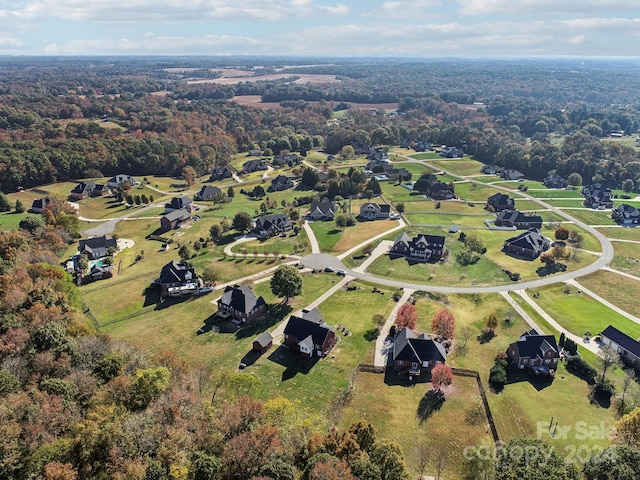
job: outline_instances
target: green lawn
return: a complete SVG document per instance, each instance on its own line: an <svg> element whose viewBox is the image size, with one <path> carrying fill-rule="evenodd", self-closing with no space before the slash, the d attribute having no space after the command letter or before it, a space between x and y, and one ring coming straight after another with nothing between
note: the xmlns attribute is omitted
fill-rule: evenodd
<svg viewBox="0 0 640 480"><path fill-rule="evenodd" d="M442 228L446 228L451 225L457 225L481 228L485 226L484 221L487 219L492 219L493 215L490 213L472 215L455 214L439 213L441 210L433 210L433 212L417 213L405 213L405 217L411 225L422 225L437 226ZM478 209L478 213L483 210Z"/></svg>
<svg viewBox="0 0 640 480"><path fill-rule="evenodd" d="M616 306L633 315L640 317L640 304L637 300L640 296L640 282L636 281L631 281L627 278L612 272L602 270L593 274L583 277L578 278L577 281L582 285Z"/></svg>
<svg viewBox="0 0 640 480"><path fill-rule="evenodd" d="M613 242L614 250L614 258L611 264L613 268L629 273L633 275L640 276L640 244L621 242ZM623 229L615 229L618 230L625 230Z"/></svg>
<svg viewBox="0 0 640 480"><path fill-rule="evenodd" d="M442 159L442 158L438 153L432 152L425 152L421 153L417 153L409 156L412 158L419 160L427 160Z"/></svg>
<svg viewBox="0 0 640 480"><path fill-rule="evenodd" d="M327 253L342 253L372 237L398 226L398 221L382 220L370 222L356 222L355 226L345 228L341 230L337 228L334 222L328 221L311 222L310 225L315 235L322 252Z"/></svg>
<svg viewBox="0 0 640 480"><path fill-rule="evenodd" d="M455 192L456 196L466 201L486 201L487 198L492 195L499 192L497 189L480 185L472 182L468 182L464 183L455 183Z"/></svg>
<svg viewBox="0 0 640 480"><path fill-rule="evenodd" d="M311 253L309 242L305 231L301 229L298 235L289 235L285 237L276 236L264 241L257 240L237 245L233 248L233 252L241 254L244 249L250 256L256 253L263 254L265 250L272 254L276 252L279 254L290 254L303 255Z"/></svg>
<svg viewBox="0 0 640 480"><path fill-rule="evenodd" d="M610 228L604 227L597 229L611 239L632 240L636 241L640 241L640 228L622 228L614 226Z"/></svg>
<svg viewBox="0 0 640 480"><path fill-rule="evenodd" d="M546 203L552 206L561 208L564 207L568 207L583 208L583 199L561 199L559 200L545 200L545 204Z"/></svg>
<svg viewBox="0 0 640 480"><path fill-rule="evenodd" d="M483 163L466 158L464 159L453 159L430 162L431 164L451 173L462 176L480 174Z"/></svg>
<svg viewBox="0 0 640 480"><path fill-rule="evenodd" d="M0 231L18 230L20 221L29 215L33 216L37 214L24 213L20 214L16 213L13 209L9 212L4 212L0 213ZM30 208L30 203L27 207L25 208ZM14 204L16 202L11 202Z"/></svg>
<svg viewBox="0 0 640 480"><path fill-rule="evenodd" d="M405 213L426 213L449 214L453 214L477 216L485 216L489 218L493 217L493 214L485 211L483 204L472 203L470 206L467 202L457 201L440 201L440 208L435 208L438 202L430 199L422 199L421 201L409 202L405 204Z"/></svg>
<svg viewBox="0 0 640 480"><path fill-rule="evenodd" d="M573 217L590 225L615 225L615 222L611 218L611 213L602 211L592 210L588 210L565 210L565 214L566 213Z"/></svg>
<svg viewBox="0 0 640 480"><path fill-rule="evenodd" d="M589 331L594 335L602 331L609 325L613 325L634 338L640 337L640 325L635 323L610 309L584 293L578 295L572 288L570 294L563 293L563 285L554 285L532 290L533 293L540 293L536 301L548 314L569 331L580 336Z"/></svg>
<svg viewBox="0 0 640 480"><path fill-rule="evenodd" d="M525 192L533 197L540 198L556 198L560 199L575 198L583 198L579 190L559 190L554 189L550 190L532 190Z"/></svg>

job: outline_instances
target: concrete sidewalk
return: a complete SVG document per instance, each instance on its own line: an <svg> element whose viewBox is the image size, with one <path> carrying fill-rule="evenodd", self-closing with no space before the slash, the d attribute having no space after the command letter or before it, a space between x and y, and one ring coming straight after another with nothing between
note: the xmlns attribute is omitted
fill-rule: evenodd
<svg viewBox="0 0 640 480"><path fill-rule="evenodd" d="M321 253L321 251L318 242L312 229L308 221L303 222L303 227L306 233L309 240L312 252L313 253Z"/></svg>

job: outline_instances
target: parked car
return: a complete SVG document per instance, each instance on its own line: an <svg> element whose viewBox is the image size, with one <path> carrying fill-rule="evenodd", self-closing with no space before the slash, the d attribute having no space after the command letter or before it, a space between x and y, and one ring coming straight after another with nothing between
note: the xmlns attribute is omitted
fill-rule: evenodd
<svg viewBox="0 0 640 480"><path fill-rule="evenodd" d="M332 267L328 266L324 268L324 271L328 273L333 273L334 271L334 269Z"/></svg>
<svg viewBox="0 0 640 480"><path fill-rule="evenodd" d="M346 276L346 271L342 269L340 269L337 271L337 275L342 276Z"/></svg>

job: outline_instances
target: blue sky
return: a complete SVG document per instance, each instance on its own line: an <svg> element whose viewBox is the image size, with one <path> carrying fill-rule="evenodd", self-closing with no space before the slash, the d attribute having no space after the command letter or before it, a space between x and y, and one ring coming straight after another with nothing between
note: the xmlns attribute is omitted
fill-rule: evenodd
<svg viewBox="0 0 640 480"><path fill-rule="evenodd" d="M19 55L238 55L383 56L567 55L584 56L640 56L640 0L276 0L0 0L0 54Z"/></svg>

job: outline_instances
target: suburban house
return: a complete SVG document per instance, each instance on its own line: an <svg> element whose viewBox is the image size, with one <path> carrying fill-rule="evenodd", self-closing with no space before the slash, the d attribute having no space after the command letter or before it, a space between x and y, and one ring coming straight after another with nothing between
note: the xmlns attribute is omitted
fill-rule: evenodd
<svg viewBox="0 0 640 480"><path fill-rule="evenodd" d="M542 335L533 329L530 331L524 332L518 341L511 343L507 350L507 354L513 365L520 369L530 369L537 375L553 375L557 367L560 356L560 350L553 335Z"/></svg>
<svg viewBox="0 0 640 480"><path fill-rule="evenodd" d="M178 210L173 210L166 214L160 218L160 229L164 232L169 231L178 227L182 223L187 220L191 218L190 212L185 209L180 209Z"/></svg>
<svg viewBox="0 0 640 480"><path fill-rule="evenodd" d="M338 210L338 206L337 203L332 201L329 198L325 197L320 201L312 201L310 207L310 212L308 217L314 220L333 220Z"/></svg>
<svg viewBox="0 0 640 480"><path fill-rule="evenodd" d="M384 148L378 147L375 148L370 150L368 153L366 158L369 160L387 162L389 161L388 157L387 152Z"/></svg>
<svg viewBox="0 0 640 480"><path fill-rule="evenodd" d="M217 301L218 307L218 315L224 317L231 317L236 320L243 322L249 321L261 314L266 310L266 303L262 296L256 297L249 285L235 285L226 287L221 298Z"/></svg>
<svg viewBox="0 0 640 480"><path fill-rule="evenodd" d="M114 267L113 265L101 265L97 263L91 267L89 274L94 281L105 279L113 277L113 273Z"/></svg>
<svg viewBox="0 0 640 480"><path fill-rule="evenodd" d="M107 196L111 194L112 192L111 188L107 185L97 184L96 185L92 193L92 196L96 197L103 196Z"/></svg>
<svg viewBox="0 0 640 480"><path fill-rule="evenodd" d="M280 191L288 189L294 186L293 180L291 178L284 175L279 175L273 178L269 187L269 191Z"/></svg>
<svg viewBox="0 0 640 480"><path fill-rule="evenodd" d="M195 199L199 201L211 201L220 196L222 193L221 189L215 186L211 186L207 185L202 187L200 191L195 195Z"/></svg>
<svg viewBox="0 0 640 480"><path fill-rule="evenodd" d="M589 208L613 208L612 191L608 188L603 186L599 183L588 185L583 187L581 191L585 198L583 204Z"/></svg>
<svg viewBox="0 0 640 480"><path fill-rule="evenodd" d="M254 340L252 344L252 350L259 353L263 354L271 348L273 344L273 337L270 332L265 332Z"/></svg>
<svg viewBox="0 0 640 480"><path fill-rule="evenodd" d="M464 156L464 151L461 149L455 147L449 146L444 146L439 155L442 157L447 158L463 158Z"/></svg>
<svg viewBox="0 0 640 480"><path fill-rule="evenodd" d="M103 235L103 236L86 239L79 241L79 251L80 255L86 255L89 260L95 260L107 256L110 248L117 250L117 240L109 236Z"/></svg>
<svg viewBox="0 0 640 480"><path fill-rule="evenodd" d="M160 286L162 296L180 296L194 294L198 289L199 285L198 278L193 267L187 262L174 260L164 266L161 271L159 278L153 282Z"/></svg>
<svg viewBox="0 0 640 480"><path fill-rule="evenodd" d="M541 235L540 230L535 228L532 228L527 231L506 240L503 245L503 250L514 254L532 259L536 258L542 253L549 249L551 245L550 240Z"/></svg>
<svg viewBox="0 0 640 480"><path fill-rule="evenodd" d="M393 168L391 171L392 176L396 178L400 181L404 181L407 182L411 180L412 176L411 172L409 172L406 168L402 167L404 168Z"/></svg>
<svg viewBox="0 0 640 480"><path fill-rule="evenodd" d="M263 156L263 152L262 150L258 150L254 149L248 151L247 156L255 156L259 157Z"/></svg>
<svg viewBox="0 0 640 480"><path fill-rule="evenodd" d="M118 174L107 181L106 184L109 188L114 189L121 187L126 183L128 183L132 186L138 185L139 183L135 178L127 174Z"/></svg>
<svg viewBox="0 0 640 480"><path fill-rule="evenodd" d="M484 207L488 210L492 210L496 212L500 212L504 210L515 210L515 200L511 198L507 195L502 193L497 193L487 198L486 207Z"/></svg>
<svg viewBox="0 0 640 480"><path fill-rule="evenodd" d="M318 310L315 308L312 310L303 310L301 316L291 315L284 330L284 343L292 350L307 358L317 357L322 358L328 354L338 341L338 337L333 328L326 324Z"/></svg>
<svg viewBox="0 0 640 480"><path fill-rule="evenodd" d="M177 197L172 198L169 203L165 204L165 211L169 212L173 210L179 210L183 209L191 211L193 207L193 199L188 196L184 195L183 196Z"/></svg>
<svg viewBox="0 0 640 480"><path fill-rule="evenodd" d="M282 166L286 165L292 167L301 164L301 159L299 155L290 153L288 154L282 154L282 153L274 156L272 162L271 162L273 166Z"/></svg>
<svg viewBox="0 0 640 480"><path fill-rule="evenodd" d="M287 215L283 213L276 214L264 215L257 218L255 222L255 231L259 234L261 238L269 238L276 235L290 231L293 227Z"/></svg>
<svg viewBox="0 0 640 480"><path fill-rule="evenodd" d="M81 182L77 184L71 192L70 195L72 198L80 200L92 196L93 192L96 188L96 184L90 180L86 182Z"/></svg>
<svg viewBox="0 0 640 480"><path fill-rule="evenodd" d="M385 158L376 159L369 161L365 166L365 170L370 171L374 173L389 173L393 171L393 164L388 158L384 157Z"/></svg>
<svg viewBox="0 0 640 480"><path fill-rule="evenodd" d="M429 197L435 200L442 200L453 199L455 195L453 186L438 181L433 183L429 186L428 193Z"/></svg>
<svg viewBox="0 0 640 480"><path fill-rule="evenodd" d="M412 376L420 376L421 374L428 373L437 365L441 363L445 363L447 355L445 347L426 333L417 334L414 330L405 327L398 332L394 340L393 349L393 366L395 371L405 371Z"/></svg>
<svg viewBox="0 0 640 480"><path fill-rule="evenodd" d="M362 220L367 220L388 219L390 214L390 204L381 204L368 202L361 205L360 208L359 218Z"/></svg>
<svg viewBox="0 0 640 480"><path fill-rule="evenodd" d="M546 176L542 183L548 188L553 188L562 189L568 187L568 182L566 178L557 174L553 174Z"/></svg>
<svg viewBox="0 0 640 480"><path fill-rule="evenodd" d="M246 162L242 164L242 172L246 174L246 173L250 173L261 170L267 170L268 167L266 162L261 159L253 159Z"/></svg>
<svg viewBox="0 0 640 480"><path fill-rule="evenodd" d="M612 219L619 224L624 225L637 225L640 220L640 211L639 209L628 204L622 204L616 208L612 210Z"/></svg>
<svg viewBox="0 0 640 480"><path fill-rule="evenodd" d="M518 229L542 228L542 218L537 215L527 215L517 210L505 210L498 213L495 223L496 226L509 227L515 227Z"/></svg>
<svg viewBox="0 0 640 480"><path fill-rule="evenodd" d="M52 204L51 198L47 197L43 197L34 200L30 209L29 208L29 212L36 213L42 213L46 208Z"/></svg>
<svg viewBox="0 0 640 480"><path fill-rule="evenodd" d="M618 353L621 359L627 364L639 370L640 366L640 342L625 334L613 326L609 325L600 335L601 341L603 345L611 347L614 351Z"/></svg>
<svg viewBox="0 0 640 480"><path fill-rule="evenodd" d="M502 167L491 164L486 164L481 167L481 173L493 175L498 174L504 170L504 168Z"/></svg>
<svg viewBox="0 0 640 480"><path fill-rule="evenodd" d="M403 232L395 241L390 251L391 255L395 254L404 256L410 259L427 262L440 260L443 255L445 250L444 246L445 240L445 236L440 236L423 234L419 234L412 238Z"/></svg>
<svg viewBox="0 0 640 480"><path fill-rule="evenodd" d="M352 145L354 149L354 153L357 155L367 155L371 152L373 151L373 147L371 145L367 144L355 143L350 144Z"/></svg>
<svg viewBox="0 0 640 480"><path fill-rule="evenodd" d="M512 181L516 180L520 180L524 178L525 176L524 174L516 170L512 169L505 169L499 172L498 171L499 176L506 180Z"/></svg>
<svg viewBox="0 0 640 480"><path fill-rule="evenodd" d="M211 181L223 180L224 179L233 177L233 171L230 167L226 166L224 167L216 167L211 170Z"/></svg>

